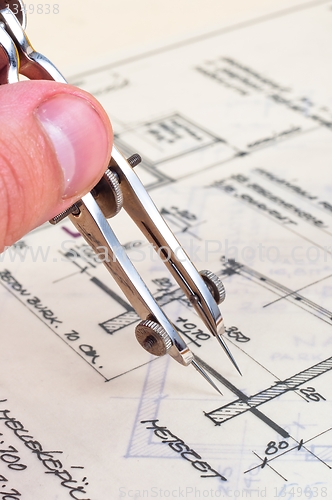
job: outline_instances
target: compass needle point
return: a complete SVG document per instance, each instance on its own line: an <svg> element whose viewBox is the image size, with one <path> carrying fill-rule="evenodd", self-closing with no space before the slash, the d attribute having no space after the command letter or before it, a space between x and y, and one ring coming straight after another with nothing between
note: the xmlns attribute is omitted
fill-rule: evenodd
<svg viewBox="0 0 332 500"><path fill-rule="evenodd" d="M202 367L194 358L191 362L191 363L195 368L209 383L222 397L223 395L223 394L214 383Z"/></svg>
<svg viewBox="0 0 332 500"><path fill-rule="evenodd" d="M226 353L241 376L242 376L242 374L230 351L226 343L221 334L217 334L216 338L217 338L220 344L223 348Z"/></svg>

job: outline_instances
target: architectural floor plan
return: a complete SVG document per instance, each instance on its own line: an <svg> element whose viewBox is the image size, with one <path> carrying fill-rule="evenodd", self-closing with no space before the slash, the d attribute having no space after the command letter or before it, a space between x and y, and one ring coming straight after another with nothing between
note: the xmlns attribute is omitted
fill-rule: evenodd
<svg viewBox="0 0 332 500"><path fill-rule="evenodd" d="M190 367L184 368L168 357L154 358L141 349L133 334L138 317L106 270L67 219L55 227L47 224L33 231L0 256L0 443L0 499L103 500L126 498L330 498L332 494L332 180L332 101L331 78L332 40L332 0L305 2L281 11L204 34L77 74L69 82L95 94L109 113L115 130L115 143L127 157L136 151L144 158L136 170L174 233L199 269L209 269L222 278L228 295L221 307L226 325L225 339L241 369L242 378L207 331L159 259L123 212L109 222L155 297L223 393L222 398Z"/></svg>

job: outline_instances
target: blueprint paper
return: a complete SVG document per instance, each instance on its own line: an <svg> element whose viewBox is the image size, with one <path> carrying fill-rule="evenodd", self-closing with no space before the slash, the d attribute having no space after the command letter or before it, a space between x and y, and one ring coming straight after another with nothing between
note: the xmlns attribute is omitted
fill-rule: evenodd
<svg viewBox="0 0 332 500"><path fill-rule="evenodd" d="M138 151L144 160L136 169L164 217L199 269L210 269L222 278L228 295L221 307L226 325L225 339L243 373L241 378L200 321L159 260L123 212L111 221L112 227L160 304L224 394L221 398L191 367L185 368L168 357L152 358L138 345L133 332L139 319L108 273L67 219L55 227L45 225L35 230L0 256L1 336L0 367L0 499L44 499L197 498L330 498L332 491L331 471L332 463L331 375L332 365L332 176L332 95L331 91L332 1L317 1L204 35L76 75L69 82L95 94L111 116L118 148L127 156Z"/></svg>

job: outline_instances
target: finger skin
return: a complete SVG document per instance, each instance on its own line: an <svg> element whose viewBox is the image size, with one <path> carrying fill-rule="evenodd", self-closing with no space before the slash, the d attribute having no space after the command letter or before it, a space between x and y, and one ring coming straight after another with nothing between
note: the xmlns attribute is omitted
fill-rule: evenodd
<svg viewBox="0 0 332 500"><path fill-rule="evenodd" d="M67 208L89 191L98 181L107 167L111 152L113 137L112 128L106 113L98 101L86 92L72 86L49 81L24 81L16 84L0 86L0 194L1 206L0 229L0 252L6 247L19 239L30 230L36 227ZM36 110L44 101L63 94L68 94L84 99L95 109L105 128L107 140L105 159L101 162L92 162L89 173L89 180L87 185L72 196L64 197L64 175L59 165L59 161L53 145L40 122L36 117ZM77 127L83 126L78 119Z"/></svg>

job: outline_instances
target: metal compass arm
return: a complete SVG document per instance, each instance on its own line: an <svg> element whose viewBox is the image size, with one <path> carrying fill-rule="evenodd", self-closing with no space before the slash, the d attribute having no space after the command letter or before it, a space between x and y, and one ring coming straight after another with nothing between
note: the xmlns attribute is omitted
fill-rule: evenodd
<svg viewBox="0 0 332 500"><path fill-rule="evenodd" d="M218 339L235 366L239 370L222 337L224 330L223 320L217 304L224 300L225 294L221 281L214 274L208 271L198 272L162 217L132 168L141 160L138 154L126 160L114 146L108 169L93 190L63 213L53 218L50 222L55 224L67 216L98 255L104 255L106 248L108 257L103 262L142 320L136 328L136 337L144 349L158 356L168 353L177 361L185 366L191 364L204 376L215 389L219 390L197 362L192 352L156 302L119 242L106 219L115 216L123 207L158 253L164 257L164 262L211 333ZM18 72L31 79L46 79L66 83L65 79L49 60L33 49L24 31L25 16L16 17L10 8L1 9L3 3L0 1L0 83L13 83L18 80Z"/></svg>

